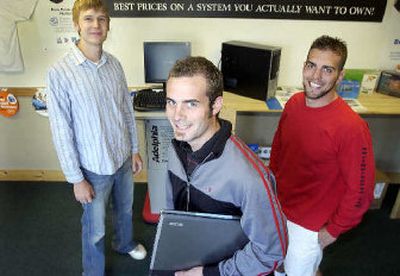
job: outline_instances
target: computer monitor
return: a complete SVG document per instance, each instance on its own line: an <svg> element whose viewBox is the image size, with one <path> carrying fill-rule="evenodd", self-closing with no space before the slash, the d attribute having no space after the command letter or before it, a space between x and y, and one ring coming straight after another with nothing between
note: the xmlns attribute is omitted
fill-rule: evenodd
<svg viewBox="0 0 400 276"><path fill-rule="evenodd" d="M191 55L191 42L143 42L144 50L144 58L145 80L146 83L162 83L165 90L165 83L168 78L169 72L177 60L185 58Z"/></svg>

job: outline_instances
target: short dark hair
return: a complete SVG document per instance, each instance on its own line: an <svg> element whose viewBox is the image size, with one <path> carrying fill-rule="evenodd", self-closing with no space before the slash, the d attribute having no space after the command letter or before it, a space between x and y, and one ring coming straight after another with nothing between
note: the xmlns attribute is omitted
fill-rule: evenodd
<svg viewBox="0 0 400 276"><path fill-rule="evenodd" d="M312 44L308 53L307 57L308 57L312 49L327 50L329 50L341 57L340 69L341 71L344 67L345 63L347 59L347 49L346 42L336 37L334 38L327 35L323 35L323 36L318 37Z"/></svg>
<svg viewBox="0 0 400 276"><path fill-rule="evenodd" d="M212 106L216 98L223 95L223 81L222 74L216 66L210 61L203 57L189 57L177 61L169 73L168 79L172 78L187 77L192 77L196 75L201 75L206 79L207 87L206 95L209 99L210 105L210 109L212 109Z"/></svg>

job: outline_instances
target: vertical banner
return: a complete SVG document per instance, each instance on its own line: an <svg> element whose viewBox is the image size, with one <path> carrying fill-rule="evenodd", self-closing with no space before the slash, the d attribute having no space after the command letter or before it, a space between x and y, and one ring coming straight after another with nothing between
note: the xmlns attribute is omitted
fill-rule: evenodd
<svg viewBox="0 0 400 276"><path fill-rule="evenodd" d="M329 20L352 21L360 21L381 22L383 18L387 2L387 0L355 0L351 1L345 0L276 0L264 1L260 0L246 1L224 1L220 0L196 1L191 0L169 1L108 0L106 0L110 13L111 17L208 17L233 18L285 19L308 20Z"/></svg>
<svg viewBox="0 0 400 276"><path fill-rule="evenodd" d="M174 136L172 128L168 120L164 119L145 120L145 134L148 163L148 188L150 200L151 213L158 214L160 210L166 207L165 185L164 185L167 175L168 152L171 141Z"/></svg>

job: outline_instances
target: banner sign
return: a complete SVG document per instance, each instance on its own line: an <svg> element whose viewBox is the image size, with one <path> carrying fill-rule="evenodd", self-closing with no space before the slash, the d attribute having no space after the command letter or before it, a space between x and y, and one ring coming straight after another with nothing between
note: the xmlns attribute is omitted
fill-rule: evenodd
<svg viewBox="0 0 400 276"><path fill-rule="evenodd" d="M387 0L297 0L272 0L268 1L256 0L238 0L234 1L214 0L199 1L185 0L171 1L119 0L105 0L108 7L111 17L161 17L212 18L243 18L266 19L285 19L308 20L327 20L350 21L358 21L381 22L383 18L387 2Z"/></svg>

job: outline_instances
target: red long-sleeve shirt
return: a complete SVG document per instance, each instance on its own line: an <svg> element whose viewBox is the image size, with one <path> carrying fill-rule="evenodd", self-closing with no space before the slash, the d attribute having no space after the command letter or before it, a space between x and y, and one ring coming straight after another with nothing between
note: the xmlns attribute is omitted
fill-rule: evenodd
<svg viewBox="0 0 400 276"><path fill-rule="evenodd" d="M319 231L324 225L330 234L335 237L357 225L368 208L372 199L374 184L375 168L371 137L367 123L363 120L340 98L321 108L311 108L306 106L304 93L298 93L291 97L282 114L272 147L270 166L277 179L278 196L284 212L288 219L312 231Z"/></svg>

